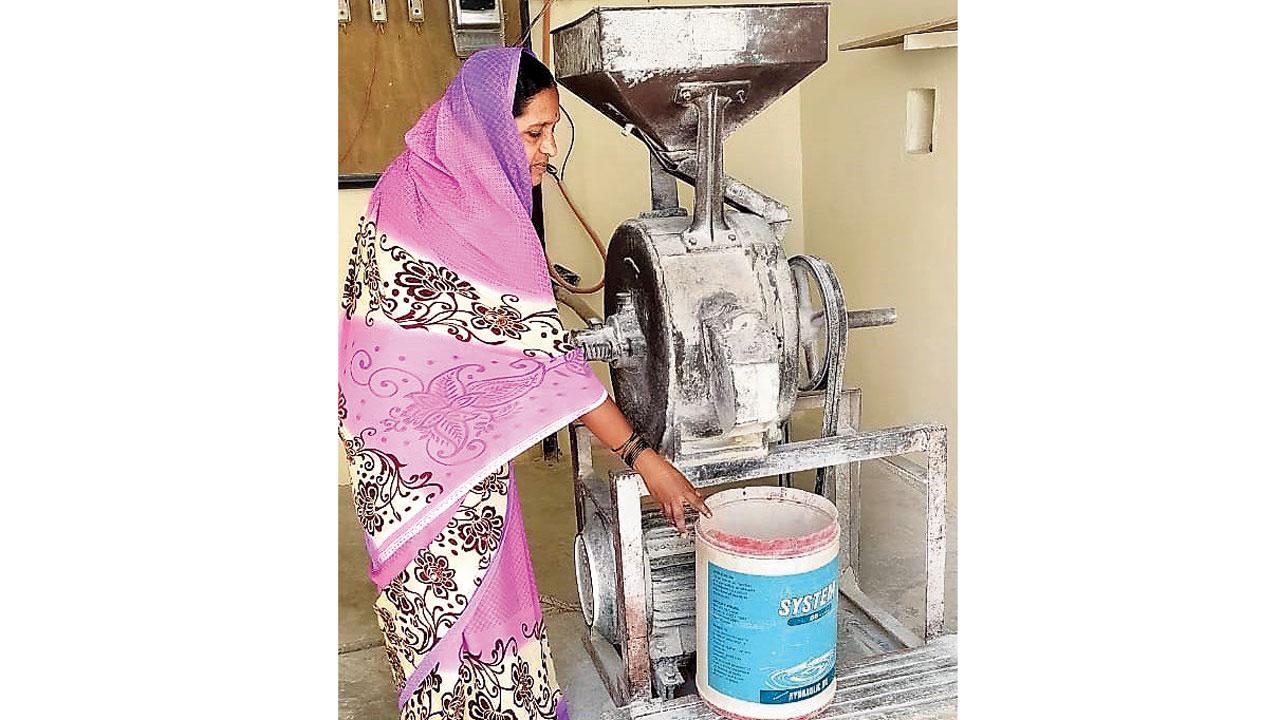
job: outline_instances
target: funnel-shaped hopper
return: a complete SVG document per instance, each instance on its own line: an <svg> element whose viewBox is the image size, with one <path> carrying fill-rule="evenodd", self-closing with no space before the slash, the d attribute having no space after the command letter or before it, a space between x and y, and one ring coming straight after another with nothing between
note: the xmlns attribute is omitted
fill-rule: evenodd
<svg viewBox="0 0 1280 720"><path fill-rule="evenodd" d="M750 84L724 110L721 138L726 137L827 60L827 2L728 6L596 8L574 22L553 31L555 70L560 83L618 124L632 123L666 151L693 150L697 148L698 112L693 106L677 102L678 83L745 81Z"/></svg>

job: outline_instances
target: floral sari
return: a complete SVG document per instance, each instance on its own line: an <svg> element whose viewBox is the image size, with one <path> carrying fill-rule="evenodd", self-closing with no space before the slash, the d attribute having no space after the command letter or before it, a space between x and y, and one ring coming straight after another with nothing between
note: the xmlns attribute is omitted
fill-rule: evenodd
<svg viewBox="0 0 1280 720"><path fill-rule="evenodd" d="M383 174L357 229L343 292L339 379L339 426L351 472L353 497L371 559L371 578L381 591L375 604L399 696L402 718L568 718L548 650L511 461L518 454L608 397L578 350L569 347L553 298L542 248L530 221L531 185L527 161L510 112L521 48L484 50L468 58L446 92L406 135L406 149Z"/></svg>

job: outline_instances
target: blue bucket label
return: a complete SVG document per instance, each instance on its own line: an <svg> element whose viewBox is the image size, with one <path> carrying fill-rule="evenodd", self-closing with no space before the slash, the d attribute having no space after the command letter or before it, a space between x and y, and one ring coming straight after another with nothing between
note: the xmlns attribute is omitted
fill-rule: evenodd
<svg viewBox="0 0 1280 720"><path fill-rule="evenodd" d="M785 704L808 699L822 692L833 682L835 669L837 581L837 561L835 557L823 567L795 575L766 576L741 573L708 562L707 685L723 694L742 701L766 704Z"/></svg>

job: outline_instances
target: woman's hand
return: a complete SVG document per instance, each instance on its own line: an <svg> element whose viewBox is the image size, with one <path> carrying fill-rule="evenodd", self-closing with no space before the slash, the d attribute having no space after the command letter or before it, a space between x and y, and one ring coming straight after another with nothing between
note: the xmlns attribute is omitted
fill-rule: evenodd
<svg viewBox="0 0 1280 720"><path fill-rule="evenodd" d="M635 469L641 476L651 495L661 508L664 515L674 525L682 537L686 534L686 528L684 507L685 503L707 517L713 515L706 505L700 492L692 486L688 479L663 456L651 449L646 449L634 462Z"/></svg>
<svg viewBox="0 0 1280 720"><path fill-rule="evenodd" d="M690 484L687 478L662 455L652 449L646 449L634 458L632 466L642 477L652 497L657 501L666 517L682 535L687 534L683 508L686 503L708 517L712 515L703 500L701 493ZM600 405L581 416L580 420L608 447L618 452L620 448L633 440L633 428L612 399L606 398Z"/></svg>

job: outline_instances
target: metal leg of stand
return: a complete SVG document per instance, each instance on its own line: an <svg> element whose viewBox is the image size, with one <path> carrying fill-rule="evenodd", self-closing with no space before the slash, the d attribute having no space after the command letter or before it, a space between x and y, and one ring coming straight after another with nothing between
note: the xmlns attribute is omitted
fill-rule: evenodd
<svg viewBox="0 0 1280 720"><path fill-rule="evenodd" d="M833 501L837 508L841 531L840 544L841 568L848 567L852 568L856 576L859 565L860 499L861 494L860 473L860 463L855 462L836 465L827 469L827 476L832 482L834 494ZM857 388L842 391L837 416L837 434L852 434L857 432L860 416L860 392Z"/></svg>
<svg viewBox="0 0 1280 720"><path fill-rule="evenodd" d="M633 700L653 698L648 631L648 599L645 584L644 554L640 507L642 480L639 474L632 472L614 474L611 493L618 531L616 541L617 596L623 600L620 607L623 611L619 629L625 673L626 695Z"/></svg>
<svg viewBox="0 0 1280 720"><path fill-rule="evenodd" d="M573 463L575 502L578 529L583 528L585 523L583 496L587 491L585 484L586 478L594 476L594 468L588 431L584 425L575 422L569 425L570 447Z"/></svg>
<svg viewBox="0 0 1280 720"><path fill-rule="evenodd" d="M926 642L942 634L944 619L944 592L946 553L946 522L945 511L947 480L947 433L945 428L929 433L926 452L927 457L926 518L925 618L924 637Z"/></svg>
<svg viewBox="0 0 1280 720"><path fill-rule="evenodd" d="M782 424L781 429L782 437L780 442L784 443L790 442L791 432L791 422L788 420ZM793 478L791 473L779 474L779 486L788 488L793 487Z"/></svg>

